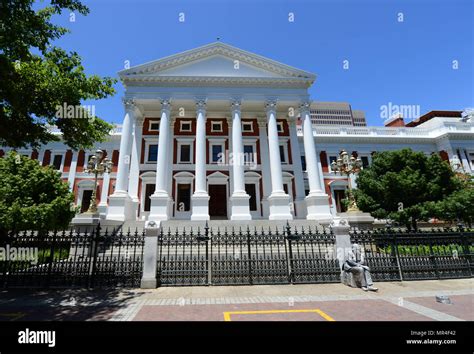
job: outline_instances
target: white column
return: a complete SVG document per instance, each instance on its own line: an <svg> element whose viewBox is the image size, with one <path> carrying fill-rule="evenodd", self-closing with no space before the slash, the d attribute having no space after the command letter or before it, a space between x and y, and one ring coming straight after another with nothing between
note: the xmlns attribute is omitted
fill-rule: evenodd
<svg viewBox="0 0 474 354"><path fill-rule="evenodd" d="M120 221L131 220L135 220L132 207L132 201L128 193L128 184L130 165L133 134L133 126L135 119L135 112L136 108L133 100L124 100L124 102L126 113L123 121L120 145L118 167L114 193L109 198L109 204L107 212L107 219Z"/></svg>
<svg viewBox="0 0 474 354"><path fill-rule="evenodd" d="M118 165L116 185L114 194L128 195L128 181L131 155L133 128L135 117L135 104L130 100L124 101L126 112L123 122L120 146L120 153Z"/></svg>
<svg viewBox="0 0 474 354"><path fill-rule="evenodd" d="M171 106L169 100L161 100L161 115L159 131L158 151L156 177L155 188L154 194L150 196L150 212L148 220L155 221L168 220L170 216L170 207L171 199L169 196L167 189L167 175L169 171L169 155L172 154L172 148L169 143L170 129L170 116Z"/></svg>
<svg viewBox="0 0 474 354"><path fill-rule="evenodd" d="M206 104L205 100L200 100L196 102L197 111L196 109L196 150L195 173L195 190L192 199L192 211L191 220L209 220L209 196L207 192L206 179Z"/></svg>
<svg viewBox="0 0 474 354"><path fill-rule="evenodd" d="M465 172L469 174L472 173L471 167L470 164L468 157L467 151L464 149L460 149L461 161Z"/></svg>
<svg viewBox="0 0 474 354"><path fill-rule="evenodd" d="M290 200L289 195L284 192L282 178L282 173L279 141L276 117L276 102L268 102L266 105L268 132L269 150L272 192L268 199L270 211L269 220L289 220L293 219L290 208Z"/></svg>
<svg viewBox="0 0 474 354"><path fill-rule="evenodd" d="M329 203L329 197L324 191L319 174L317 154L316 152L312 124L309 110L310 104L306 102L300 106L300 113L303 120L303 126L304 144L306 160L306 164L309 186L310 189L309 194L306 198L307 210L307 219L327 222L331 220L331 217Z"/></svg>
<svg viewBox="0 0 474 354"><path fill-rule="evenodd" d="M70 190L73 191L75 178L76 174L77 164L78 152L76 152L72 151L72 160L70 166L68 177L68 182Z"/></svg>
<svg viewBox="0 0 474 354"><path fill-rule="evenodd" d="M258 121L259 128L260 158L262 175L263 191L262 201L263 218L269 218L269 211L268 198L271 193L271 180L269 158L268 141L267 137L266 120L263 119Z"/></svg>
<svg viewBox="0 0 474 354"><path fill-rule="evenodd" d="M134 124L133 133L133 138L131 158L130 172L129 185L128 189L130 197L132 198L133 202L138 203L139 201L138 196L138 192L140 169L140 160L142 140L143 118L138 116Z"/></svg>
<svg viewBox="0 0 474 354"><path fill-rule="evenodd" d="M243 152L242 126L241 119L241 108L240 110L241 102L239 101L232 101L232 148L233 192L231 199L231 220L251 220L251 216L250 212L249 203L250 196L245 192L245 185L244 166L245 162Z"/></svg>
<svg viewBox="0 0 474 354"><path fill-rule="evenodd" d="M305 218L307 213L306 211L305 198L305 194L304 177L302 169L301 158L301 153L299 144L298 139L296 127L296 120L291 118L288 122L289 126L290 139L292 160L294 176L294 180L296 189L295 204L295 209L297 218Z"/></svg>

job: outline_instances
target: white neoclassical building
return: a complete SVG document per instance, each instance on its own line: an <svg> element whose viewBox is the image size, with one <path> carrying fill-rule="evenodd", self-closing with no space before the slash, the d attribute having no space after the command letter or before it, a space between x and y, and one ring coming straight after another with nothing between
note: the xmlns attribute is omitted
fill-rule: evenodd
<svg viewBox="0 0 474 354"><path fill-rule="evenodd" d="M465 172L474 173L474 122L460 119L461 111L432 111L407 124L399 117L386 122L386 127L366 127L364 113L346 113L347 104L316 104L310 100L308 89L315 81L315 75L220 42L211 44L124 70L119 73L125 88L123 124L116 127L108 141L95 146L104 150L114 163L114 170L100 179L96 198L103 218L116 221L181 219L194 220L220 219L237 220L266 219L274 220L307 219L325 222L344 208L341 202L348 183L347 178L333 174L330 165L342 148L360 158L365 166L370 165L373 152L409 147L427 154L438 153L446 160L458 159ZM33 151L23 150L19 151L61 171L63 179L69 183L82 210L87 210L93 190L93 178L84 171L89 157L96 149L73 151L59 141ZM340 122L341 113L347 121L355 121L354 126L325 125L324 121ZM10 149L1 148L0 156Z"/></svg>

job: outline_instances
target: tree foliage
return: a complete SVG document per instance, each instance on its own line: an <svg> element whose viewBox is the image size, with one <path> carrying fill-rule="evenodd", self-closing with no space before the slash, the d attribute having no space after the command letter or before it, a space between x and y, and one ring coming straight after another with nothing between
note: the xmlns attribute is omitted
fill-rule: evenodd
<svg viewBox="0 0 474 354"><path fill-rule="evenodd" d="M440 219L450 221L452 222L461 221L465 223L471 228L474 224L474 181L471 179L464 179L462 181L462 188L454 192L443 200L436 202L429 203L429 208L432 215Z"/></svg>
<svg viewBox="0 0 474 354"><path fill-rule="evenodd" d="M113 126L95 116L77 115L72 119L58 113L58 108L65 104L69 107L80 107L82 100L101 99L115 93L113 86L115 79L99 77L95 75L87 76L79 56L76 52L67 52L51 43L69 32L66 28L52 24L51 20L54 15L60 15L64 10L75 11L86 16L90 10L77 0L51 0L49 5L36 11L33 8L34 0L0 0L0 145L15 147L37 146L52 141L56 141L60 138L49 131L48 125L56 125L61 131L64 142L74 149L91 147L95 141L104 141Z"/></svg>
<svg viewBox="0 0 474 354"><path fill-rule="evenodd" d="M427 220L433 212L431 202L441 201L462 187L461 181L456 177L449 164L444 161L436 154L428 156L421 152L415 152L410 149L401 149L403 150L382 152L375 154L371 166L361 171L357 179L357 188L354 192L359 207L362 211L369 212L376 218L389 218L410 227L416 227L416 221Z"/></svg>
<svg viewBox="0 0 474 354"><path fill-rule="evenodd" d="M44 230L66 228L75 214L76 210L70 207L74 201L74 195L69 190L68 184L61 179L61 174L50 166L46 167L40 166L37 160L33 160L11 151L4 158L0 158L0 236L11 230Z"/></svg>

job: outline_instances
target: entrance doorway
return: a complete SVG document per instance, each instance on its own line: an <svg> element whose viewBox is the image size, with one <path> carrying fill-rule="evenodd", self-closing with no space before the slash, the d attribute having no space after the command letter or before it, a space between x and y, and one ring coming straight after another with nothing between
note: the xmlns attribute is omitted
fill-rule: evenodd
<svg viewBox="0 0 474 354"><path fill-rule="evenodd" d="M144 211L145 212L150 212L151 202L150 196L155 192L155 184L146 184L145 189Z"/></svg>
<svg viewBox="0 0 474 354"><path fill-rule="evenodd" d="M336 209L338 213L346 212L346 208L342 202L342 200L346 198L345 194L345 190L341 190L338 189L334 190L334 195L335 199Z"/></svg>
<svg viewBox="0 0 474 354"><path fill-rule="evenodd" d="M225 183L220 185L209 185L209 194L210 198L209 205L209 214L211 218L216 219L227 219L227 193Z"/></svg>
<svg viewBox="0 0 474 354"><path fill-rule="evenodd" d="M94 191L90 190L84 190L82 195L81 208L81 213L83 213L87 211L89 209L91 201L92 193Z"/></svg>

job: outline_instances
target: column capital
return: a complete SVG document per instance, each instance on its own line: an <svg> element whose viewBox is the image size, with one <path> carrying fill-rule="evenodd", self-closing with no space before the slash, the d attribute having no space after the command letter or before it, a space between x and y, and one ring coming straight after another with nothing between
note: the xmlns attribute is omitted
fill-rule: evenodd
<svg viewBox="0 0 474 354"><path fill-rule="evenodd" d="M206 110L206 99L197 99L196 102L196 111L197 113L201 113L205 114Z"/></svg>
<svg viewBox="0 0 474 354"><path fill-rule="evenodd" d="M267 122L265 118L258 118L257 121L258 126L261 128L266 128Z"/></svg>
<svg viewBox="0 0 474 354"><path fill-rule="evenodd" d="M237 112L240 113L241 111L241 100L237 99L233 99L231 102L231 110L233 114Z"/></svg>
<svg viewBox="0 0 474 354"><path fill-rule="evenodd" d="M141 116L137 116L135 122L136 126L142 127L144 122L144 117L140 115Z"/></svg>
<svg viewBox="0 0 474 354"><path fill-rule="evenodd" d="M265 103L265 107L267 114L273 113L276 114L277 104L276 100L269 100Z"/></svg>
<svg viewBox="0 0 474 354"><path fill-rule="evenodd" d="M310 102L306 101L305 101L300 104L299 109L301 115L305 114L309 114L310 110Z"/></svg>
<svg viewBox="0 0 474 354"><path fill-rule="evenodd" d="M134 99L129 99L123 98L122 101L124 105L126 110L128 111L130 110L134 110L136 107L136 100Z"/></svg>
<svg viewBox="0 0 474 354"><path fill-rule="evenodd" d="M169 116L171 109L171 103L169 99L162 99L160 103L161 103L161 112L163 113L167 113Z"/></svg>

